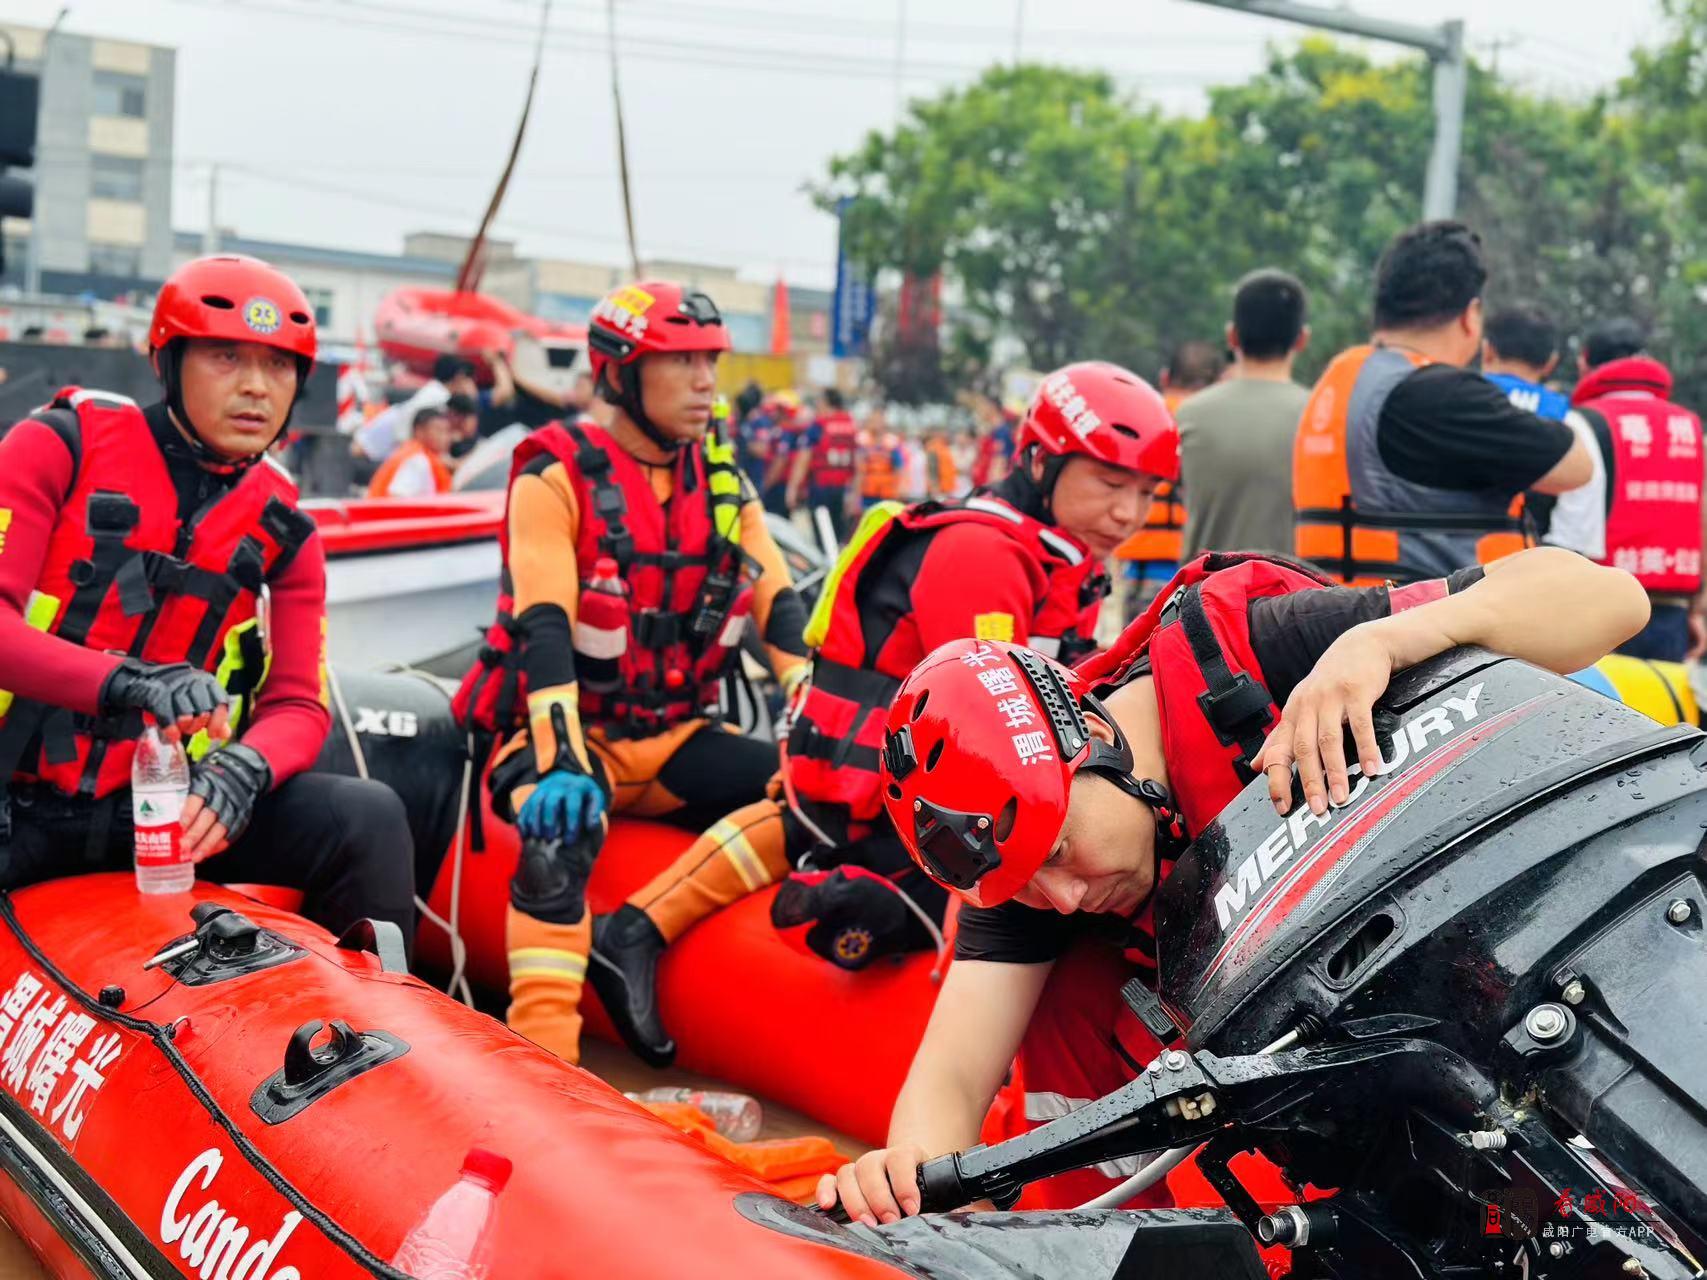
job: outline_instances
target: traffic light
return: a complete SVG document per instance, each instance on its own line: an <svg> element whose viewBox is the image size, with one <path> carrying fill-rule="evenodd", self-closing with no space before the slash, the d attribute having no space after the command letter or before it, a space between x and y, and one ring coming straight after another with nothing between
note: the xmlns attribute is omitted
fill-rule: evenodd
<svg viewBox="0 0 1707 1280"><path fill-rule="evenodd" d="M27 178L5 173L8 167L32 168L35 161L39 96L39 77L15 70L9 65L0 70L0 218L31 218L33 214L33 186ZM0 269L4 269L4 240L0 237Z"/></svg>

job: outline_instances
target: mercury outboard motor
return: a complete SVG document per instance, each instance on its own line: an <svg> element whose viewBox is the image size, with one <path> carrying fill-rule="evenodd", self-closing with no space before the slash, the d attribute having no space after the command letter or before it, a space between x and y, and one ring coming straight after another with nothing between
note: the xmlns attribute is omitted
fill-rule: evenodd
<svg viewBox="0 0 1707 1280"><path fill-rule="evenodd" d="M1025 1182L1106 1160L1205 1142L1197 1163L1254 1235L1292 1248L1294 1276L1698 1277L1707 1248L1707 867L1707 740L1694 728L1662 728L1641 714L1521 662L1461 649L1399 675L1377 712L1388 768L1377 778L1356 777L1348 802L1317 819L1302 805L1278 818L1259 779L1191 846L1159 893L1160 999L1129 986L1129 1001L1171 1047L1125 1088L1015 1140L926 1163L921 1172L928 1207L948 1208L986 1197L1008 1203ZM1229 1158L1250 1149L1271 1159L1297 1193L1298 1203L1266 1215L1228 1169Z"/></svg>

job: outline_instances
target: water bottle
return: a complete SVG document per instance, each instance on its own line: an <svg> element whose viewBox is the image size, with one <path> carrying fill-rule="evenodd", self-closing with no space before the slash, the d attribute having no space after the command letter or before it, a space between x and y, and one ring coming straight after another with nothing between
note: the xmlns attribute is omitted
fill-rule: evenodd
<svg viewBox="0 0 1707 1280"><path fill-rule="evenodd" d="M496 1240L493 1230L497 1196L513 1172L510 1159L478 1147L467 1152L457 1182L443 1193L401 1243L390 1264L418 1280L487 1280L494 1259Z"/></svg>
<svg viewBox="0 0 1707 1280"><path fill-rule="evenodd" d="M697 1108L711 1120L715 1129L721 1136L736 1142L748 1142L757 1139L762 1128L763 1114L761 1104L752 1097L738 1093L701 1090L682 1087L655 1087L642 1093L625 1095L632 1100L644 1102L689 1104Z"/></svg>
<svg viewBox="0 0 1707 1280"><path fill-rule="evenodd" d="M619 577L617 561L609 557L601 557L595 564L593 576L582 585L573 634L577 678L587 690L602 692L614 690L621 686L620 660L627 649L629 610L625 586Z"/></svg>
<svg viewBox="0 0 1707 1280"><path fill-rule="evenodd" d="M164 741L156 725L147 725L137 743L132 765L131 786L134 834L134 858L137 887L142 894L175 894L187 892L195 881L195 866L183 851L181 817L190 782L188 761L181 743Z"/></svg>

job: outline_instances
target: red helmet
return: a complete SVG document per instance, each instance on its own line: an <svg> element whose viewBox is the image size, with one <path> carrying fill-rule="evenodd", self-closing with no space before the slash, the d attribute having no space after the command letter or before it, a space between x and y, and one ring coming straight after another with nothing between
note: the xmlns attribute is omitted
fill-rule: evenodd
<svg viewBox="0 0 1707 1280"><path fill-rule="evenodd" d="M993 906L1008 900L1027 884L1053 851L1066 821L1072 779L1081 768L1097 771L1156 812L1159 842L1181 845L1185 835L1166 789L1152 780L1132 777L1132 751L1112 718L1074 672L1026 646L964 638L938 647L904 680L890 708L879 766L881 792L889 815L908 853L929 877L976 906ZM1112 744L1092 735L1083 712L1087 706L1115 730Z"/></svg>
<svg viewBox="0 0 1707 1280"><path fill-rule="evenodd" d="M1161 395L1139 376L1108 362L1083 362L1066 366L1042 379L1019 430L1016 443L1018 451L1034 444L1048 455L1084 454L1118 467L1171 480L1178 476L1179 430Z"/></svg>
<svg viewBox="0 0 1707 1280"><path fill-rule="evenodd" d="M596 305L589 320L589 359L593 376L600 381L606 364L629 365L644 355L669 352L724 351L732 349L728 331L714 302L705 293L670 282L642 282L617 288Z"/></svg>
<svg viewBox="0 0 1707 1280"><path fill-rule="evenodd" d="M215 255L195 260L178 269L167 280L158 295L149 331L149 346L158 366L158 352L175 339L214 339L257 343L285 350L310 363L317 355L317 337L313 309L300 288L286 275L259 259L240 255Z"/></svg>

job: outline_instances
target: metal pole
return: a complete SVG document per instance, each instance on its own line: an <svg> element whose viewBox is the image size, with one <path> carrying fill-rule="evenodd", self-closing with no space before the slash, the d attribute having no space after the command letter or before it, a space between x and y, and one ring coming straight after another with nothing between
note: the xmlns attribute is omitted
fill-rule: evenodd
<svg viewBox="0 0 1707 1280"><path fill-rule="evenodd" d="M1463 21L1452 21L1437 27L1424 27L1368 17L1341 9L1332 9L1286 0L1194 0L1194 2L1420 49L1428 55L1434 67L1433 96L1435 131L1425 182L1422 215L1429 220L1454 216L1468 74Z"/></svg>
<svg viewBox="0 0 1707 1280"><path fill-rule="evenodd" d="M1456 210L1458 179L1468 75L1463 21L1453 21L1443 25L1449 51L1434 60L1433 93L1435 128L1424 191L1423 216L1429 220L1452 218Z"/></svg>
<svg viewBox="0 0 1707 1280"><path fill-rule="evenodd" d="M904 104L903 86L906 24L906 0L897 0L897 21L894 68L894 82L895 116L897 124L902 120Z"/></svg>
<svg viewBox="0 0 1707 1280"><path fill-rule="evenodd" d="M1022 47L1025 0L1016 0L1016 7L1013 32L1013 51L1012 58L1014 65L1018 66L1022 58Z"/></svg>

